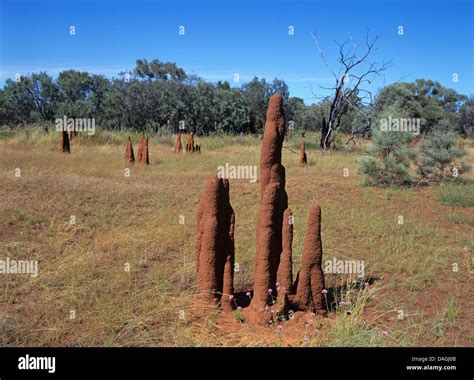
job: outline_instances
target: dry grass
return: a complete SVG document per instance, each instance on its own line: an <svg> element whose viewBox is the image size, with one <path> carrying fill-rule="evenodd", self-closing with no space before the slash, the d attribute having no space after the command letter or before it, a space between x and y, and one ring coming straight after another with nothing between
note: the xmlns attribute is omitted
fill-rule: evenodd
<svg viewBox="0 0 474 380"><path fill-rule="evenodd" d="M438 202L436 188L390 190L360 187L355 159L364 149L351 153L336 152L324 157L307 143L309 165L303 168L298 165L298 156L285 148L283 158L287 173L287 192L295 219L294 264L298 269L309 204L319 203L323 211L323 241L325 258L365 260L365 276L376 278L370 297L358 298L351 307L352 315L346 315L347 305L308 327L305 315L287 323L281 335L272 327L256 327L241 323L238 316L223 316L194 306L194 247L195 207L202 193L206 179L216 171L218 165L258 165L259 142L251 137L197 138L204 151L199 155L172 155L174 140L168 137L150 140L150 167L131 166L131 177L124 177L125 134L105 134L72 142L72 155L58 154L58 135L35 132L1 139L0 183L1 207L0 226L1 258L39 260L39 277L0 274L0 345L67 346L187 346L232 345L236 346L311 345L472 345L474 308L471 279L473 241L472 209L446 205ZM236 260L240 268L235 277L237 291L251 288L259 185L245 180L231 180L231 201L236 213ZM328 275L328 287L339 286L352 279L342 275ZM459 272L452 272L453 263L458 263ZM404 217L404 225L398 225L399 214ZM21 169L21 177L15 177L15 168ZM398 319L399 309L404 311L404 319ZM342 176L344 168L349 169L349 177ZM299 141L287 143L287 147L297 146ZM75 216L76 224L69 224L70 216ZM185 223L180 225L180 216L184 216ZM468 161L473 162L472 150ZM76 319L70 318L73 309Z"/></svg>

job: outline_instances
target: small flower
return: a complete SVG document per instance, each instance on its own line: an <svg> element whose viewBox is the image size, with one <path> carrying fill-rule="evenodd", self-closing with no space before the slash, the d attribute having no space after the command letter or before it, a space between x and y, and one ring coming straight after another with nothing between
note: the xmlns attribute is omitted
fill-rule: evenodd
<svg viewBox="0 0 474 380"><path fill-rule="evenodd" d="M278 287L280 285L279 282L276 282L276 286Z"/></svg>
<svg viewBox="0 0 474 380"><path fill-rule="evenodd" d="M353 303L349 300L350 301L348 301L345 303L349 305Z"/></svg>
<svg viewBox="0 0 474 380"><path fill-rule="evenodd" d="M382 333L382 336L386 337L390 335L389 334L388 331L382 331L381 335Z"/></svg>
<svg viewBox="0 0 474 380"><path fill-rule="evenodd" d="M365 287L368 287L369 285L368 281L367 283L366 281L364 284Z"/></svg>
<svg viewBox="0 0 474 380"><path fill-rule="evenodd" d="M229 295L229 300L233 300L234 296L233 295Z"/></svg>
<svg viewBox="0 0 474 380"><path fill-rule="evenodd" d="M323 289L322 292L322 294L326 294L329 292L325 289Z"/></svg>
<svg viewBox="0 0 474 380"><path fill-rule="evenodd" d="M239 311L243 310L242 309L242 307L238 306L237 309Z"/></svg>
<svg viewBox="0 0 474 380"><path fill-rule="evenodd" d="M339 303L339 307L340 305L341 307L345 305L345 302L344 301L340 301Z"/></svg>
<svg viewBox="0 0 474 380"><path fill-rule="evenodd" d="M248 291L247 293L246 291L246 296L250 297L251 295L252 294Z"/></svg>
<svg viewBox="0 0 474 380"><path fill-rule="evenodd" d="M278 286L276 290L278 291L276 292L280 292L281 288L281 287Z"/></svg>
<svg viewBox="0 0 474 380"><path fill-rule="evenodd" d="M303 340L304 341L304 345L305 344L309 343L309 341L308 337L305 336Z"/></svg>
<svg viewBox="0 0 474 380"><path fill-rule="evenodd" d="M268 293L272 294L270 293L272 293L272 289L268 289Z"/></svg>
<svg viewBox="0 0 474 380"><path fill-rule="evenodd" d="M316 315L313 311L311 314L311 318L312 316L313 318L317 316Z"/></svg>
<svg viewBox="0 0 474 380"><path fill-rule="evenodd" d="M270 309L269 306L265 306L264 310L267 311Z"/></svg>
<svg viewBox="0 0 474 380"><path fill-rule="evenodd" d="M277 326L277 331L281 333L283 329L283 327L281 324Z"/></svg>

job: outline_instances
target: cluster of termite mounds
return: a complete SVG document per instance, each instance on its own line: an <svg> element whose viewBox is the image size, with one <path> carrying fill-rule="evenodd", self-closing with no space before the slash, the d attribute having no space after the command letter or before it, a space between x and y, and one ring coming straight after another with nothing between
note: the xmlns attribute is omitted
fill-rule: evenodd
<svg viewBox="0 0 474 380"><path fill-rule="evenodd" d="M141 135L139 142L137 156L137 162L140 164L149 165L149 158L148 139L143 135ZM125 163L135 163L135 158L132 141L129 136L126 143L125 158Z"/></svg>
<svg viewBox="0 0 474 380"><path fill-rule="evenodd" d="M293 217L288 205L288 199L285 187L285 169L281 162L283 142L286 130L281 94L276 94L270 97L261 149L260 164L260 206L257 217L256 238L256 255L254 261L254 279L250 305L243 310L247 318L256 322L269 322L275 313L279 315L286 315L291 311L309 311L321 314L326 310L323 292L325 282L322 268L321 209L317 205L310 208L306 233L301 260L301 268L294 282L292 263ZM235 215L230 203L228 180L216 176L209 179L198 207L196 235L196 257L197 281L199 297L207 302L221 307L225 310L230 310L238 306L234 294L233 280Z"/></svg>
<svg viewBox="0 0 474 380"><path fill-rule="evenodd" d="M186 153L196 153L194 152L200 153L201 151L201 146L194 143L194 135L191 131L188 135L188 139L186 145ZM176 154L180 154L183 150L181 139L182 134L179 132L176 136L176 142L174 152Z"/></svg>

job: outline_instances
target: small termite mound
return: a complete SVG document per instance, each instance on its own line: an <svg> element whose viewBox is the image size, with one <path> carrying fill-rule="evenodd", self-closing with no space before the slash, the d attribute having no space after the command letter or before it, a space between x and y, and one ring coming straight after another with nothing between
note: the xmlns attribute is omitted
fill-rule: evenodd
<svg viewBox="0 0 474 380"><path fill-rule="evenodd" d="M305 141L304 137L302 137L300 150L299 161L300 165L304 166L305 165L307 164L307 156L305 150Z"/></svg>
<svg viewBox="0 0 474 380"><path fill-rule="evenodd" d="M227 179L218 178L214 176L208 180L204 193L198 206L196 234L196 263L198 290L200 298L210 304L221 305L224 310L232 310L234 306L233 296L234 292L233 282L234 268L234 234L235 216L229 199L229 183Z"/></svg>
<svg viewBox="0 0 474 380"><path fill-rule="evenodd" d="M133 163L135 162L135 158L133 149L132 142L130 136L129 136L127 141L126 143L125 158L125 162L128 163Z"/></svg>
<svg viewBox="0 0 474 380"><path fill-rule="evenodd" d="M279 294L292 294L293 289L292 288L293 279L292 268L292 252L293 230L293 217L290 209L286 209L283 215L282 238L282 251L280 259L280 262L277 274L277 290Z"/></svg>
<svg viewBox="0 0 474 380"><path fill-rule="evenodd" d="M78 136L78 132L75 127L70 131L69 136L70 140L72 141L74 137L77 137Z"/></svg>
<svg viewBox="0 0 474 380"><path fill-rule="evenodd" d="M67 131L63 130L62 129L61 142L60 151L64 153L71 153L70 147L70 143L69 138Z"/></svg>
<svg viewBox="0 0 474 380"><path fill-rule="evenodd" d="M315 205L310 209L308 217L307 228L302 254L301 263L301 269L293 286L297 293L289 299L294 309L303 311L310 310L317 313L324 313L325 309L324 299L322 291L325 287L325 279L322 267L322 257L323 253L321 237L321 209L319 205Z"/></svg>
<svg viewBox="0 0 474 380"><path fill-rule="evenodd" d="M180 154L183 149L181 139L181 133L178 133L176 138L176 142L174 152L174 154Z"/></svg>

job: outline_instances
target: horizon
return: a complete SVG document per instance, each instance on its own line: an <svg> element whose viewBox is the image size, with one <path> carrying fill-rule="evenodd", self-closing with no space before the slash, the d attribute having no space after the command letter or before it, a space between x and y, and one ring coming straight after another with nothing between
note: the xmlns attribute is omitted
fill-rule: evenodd
<svg viewBox="0 0 474 380"><path fill-rule="evenodd" d="M24 75L44 71L55 78L63 70L77 70L103 75L108 78L117 77L120 72L132 70L137 59L173 61L189 75L194 74L209 82L227 81L233 86L239 87L256 76L271 81L275 78L283 79L288 85L291 96L302 98L307 105L318 101L317 96L327 96L331 92L322 87L332 87L334 79L322 60L311 34L315 33L330 67L335 70L338 48L334 41L342 42L349 36L362 43L368 28L370 37L380 35L374 54L369 57L369 62L392 61L392 66L366 87L375 94L383 86L400 81L411 82L417 79L430 79L467 96L473 95L473 32L472 28L473 6L469 0L444 1L387 1L382 4L371 0L333 4L326 2L312 3L308 1L267 0L256 3L234 1L222 3L212 0L203 1L197 4L182 0L175 2L166 0L155 3L146 0L113 2L105 0L96 3L89 0L76 0L64 3L54 0L39 2L28 0L13 1L7 0L1 3L0 85L3 89L6 79L14 79L16 74ZM239 82L233 81L236 73L241 77ZM75 35L70 34L70 26L75 27ZM179 34L180 26L184 26L184 35ZM403 26L403 35L399 35L399 26ZM295 34L289 33L291 26ZM459 81L453 80L455 73Z"/></svg>

